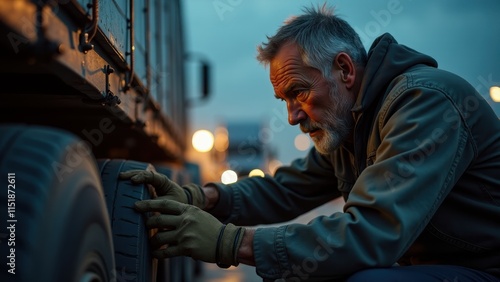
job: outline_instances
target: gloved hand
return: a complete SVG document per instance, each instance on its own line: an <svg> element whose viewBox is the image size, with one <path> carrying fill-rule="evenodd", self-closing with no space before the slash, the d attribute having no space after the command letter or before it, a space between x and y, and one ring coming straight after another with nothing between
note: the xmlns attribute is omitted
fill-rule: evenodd
<svg viewBox="0 0 500 282"><path fill-rule="evenodd" d="M130 179L135 184L150 184L154 187L159 198L157 199L168 199L177 201L182 203L194 205L203 209L205 206L205 196L201 187L195 184L188 184L181 187L181 186L171 180L165 175L156 172L145 170L130 170L119 174L120 179Z"/></svg>
<svg viewBox="0 0 500 282"><path fill-rule="evenodd" d="M224 225L217 219L210 214L202 210L197 207L166 199L162 200L155 199L136 202L135 209L141 213L152 212L161 213L150 216L146 222L146 226L151 229L158 228L159 231L150 239L151 246L154 250L152 256L159 258L165 258L177 256L189 256L197 260L201 260L207 262L216 263L220 267L226 268L232 265L238 266L237 252L241 244L245 230L245 227L238 227L232 224ZM165 249L161 247L167 245Z"/></svg>

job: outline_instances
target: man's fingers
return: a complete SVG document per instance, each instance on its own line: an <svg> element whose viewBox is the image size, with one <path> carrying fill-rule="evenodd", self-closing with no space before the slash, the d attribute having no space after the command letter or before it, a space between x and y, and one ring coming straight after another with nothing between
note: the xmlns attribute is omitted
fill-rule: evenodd
<svg viewBox="0 0 500 282"><path fill-rule="evenodd" d="M151 229L154 228L176 229L181 223L181 218L177 215L163 214L159 214L161 215L155 215L148 218L146 222L146 226Z"/></svg>
<svg viewBox="0 0 500 282"><path fill-rule="evenodd" d="M150 171L142 171L142 173L138 174L130 179L136 183L144 183L151 184L154 188L156 191L157 195L161 196L167 194L167 193L171 188L172 184L171 180L168 179L168 177L162 174L156 172Z"/></svg>
<svg viewBox="0 0 500 282"><path fill-rule="evenodd" d="M161 247L166 245L171 246L178 245L182 235L179 234L178 230L172 229L170 230L165 230L159 231L154 235L150 238L150 242L152 250L153 249L158 249Z"/></svg>
<svg viewBox="0 0 500 282"><path fill-rule="evenodd" d="M151 171L141 170L130 170L132 171L128 171L120 173L119 176L120 179L130 179L134 184L138 184L147 183L151 184L153 180L153 174Z"/></svg>
<svg viewBox="0 0 500 282"><path fill-rule="evenodd" d="M157 195L162 196L167 194L172 188L172 181L165 176L163 177L158 177L157 175L156 179L157 178L155 182L157 182L156 185L153 185L155 188Z"/></svg>
<svg viewBox="0 0 500 282"><path fill-rule="evenodd" d="M129 170L131 171L122 172L118 175L120 179L130 179L132 183L137 184L151 184L154 188L158 196L167 195L170 190L174 189L177 184L172 181L166 176L162 174L151 171L145 170Z"/></svg>
<svg viewBox="0 0 500 282"><path fill-rule="evenodd" d="M159 212L164 214L168 214L177 215L181 214L188 205L173 200L163 199L156 199L152 200L145 200L136 202L134 206L135 209L140 212Z"/></svg>
<svg viewBox="0 0 500 282"><path fill-rule="evenodd" d="M138 173L130 178L131 181L136 184L141 183L151 183L153 179L151 171L143 171L139 173Z"/></svg>
<svg viewBox="0 0 500 282"><path fill-rule="evenodd" d="M143 171L141 170L131 170L123 172L122 171L119 175L119 178L122 179L129 179L133 176Z"/></svg>

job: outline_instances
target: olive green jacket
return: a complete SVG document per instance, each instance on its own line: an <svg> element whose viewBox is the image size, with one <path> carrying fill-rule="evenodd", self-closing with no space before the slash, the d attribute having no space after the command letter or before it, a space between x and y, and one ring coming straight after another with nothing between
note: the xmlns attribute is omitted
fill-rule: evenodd
<svg viewBox="0 0 500 282"><path fill-rule="evenodd" d="M218 204L211 212L224 221L242 225L253 225L287 221L338 196L343 196L346 201L343 211L316 218L306 225L296 224L256 229L253 243L257 274L266 279L287 279L318 280L345 276L365 268L419 264L454 264L480 269L500 277L500 122L486 100L467 82L454 74L438 69L434 59L397 43L391 35L385 33L375 41L370 49L360 92L353 112L355 119L354 143L350 150L343 146L328 156L322 156L312 149L307 156L277 170L274 177L248 178L230 185L217 184L221 194Z"/></svg>

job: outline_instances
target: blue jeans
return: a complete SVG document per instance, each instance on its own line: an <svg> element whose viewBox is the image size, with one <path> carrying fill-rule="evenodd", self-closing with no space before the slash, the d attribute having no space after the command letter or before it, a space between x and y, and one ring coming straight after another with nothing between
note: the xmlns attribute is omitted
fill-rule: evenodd
<svg viewBox="0 0 500 282"><path fill-rule="evenodd" d="M499 282L500 278L484 272L464 267L451 265L417 265L413 266L397 266L385 268L376 268L363 270L356 273L349 277L346 282L400 282L477 282L484 281Z"/></svg>

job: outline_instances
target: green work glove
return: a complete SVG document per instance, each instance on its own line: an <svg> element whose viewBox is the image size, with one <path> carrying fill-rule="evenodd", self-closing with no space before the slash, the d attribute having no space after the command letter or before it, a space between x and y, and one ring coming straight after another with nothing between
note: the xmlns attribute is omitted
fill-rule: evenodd
<svg viewBox="0 0 500 282"><path fill-rule="evenodd" d="M237 252L241 244L245 228L236 226L232 224L224 225L217 219L210 214L193 205L189 205L166 199L162 200L155 199L136 202L135 209L142 213L152 212L157 214L153 215L147 219L146 226L151 229L157 228L159 230L150 240L151 246L154 250L152 255L157 258L165 258L179 256L188 256L194 259L212 263L216 263L220 267L226 268L232 265L238 266Z"/></svg>
<svg viewBox="0 0 500 282"><path fill-rule="evenodd" d="M183 203L194 205L203 209L205 206L205 195L200 186L195 184L188 184L181 187L181 186L171 180L165 175L156 172L145 170L130 170L119 174L120 179L130 179L135 184L150 184L154 187L159 198L157 199L168 199L177 201Z"/></svg>

